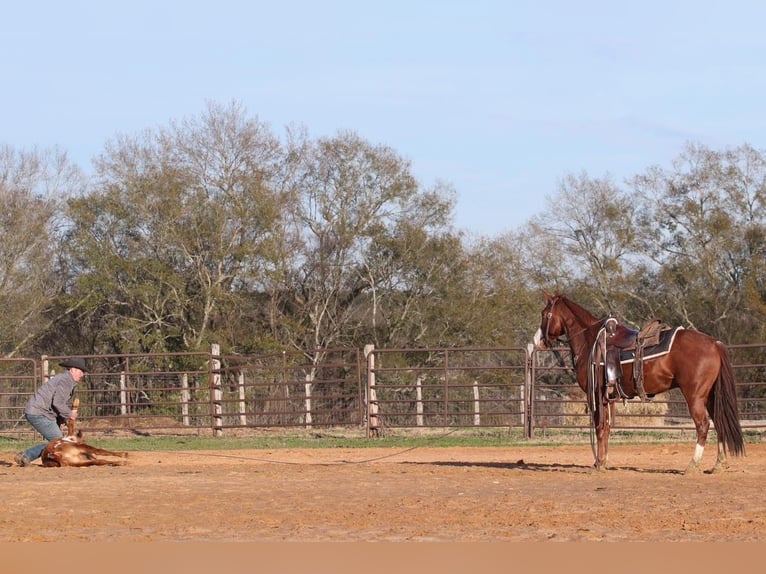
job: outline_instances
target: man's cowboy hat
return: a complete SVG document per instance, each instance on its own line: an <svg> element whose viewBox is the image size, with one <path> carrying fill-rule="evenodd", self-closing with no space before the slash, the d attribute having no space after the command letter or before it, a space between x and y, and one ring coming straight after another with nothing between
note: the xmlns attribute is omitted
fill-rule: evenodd
<svg viewBox="0 0 766 574"><path fill-rule="evenodd" d="M60 366L67 368L76 368L84 372L88 371L84 358L74 357L75 358L70 358L60 362Z"/></svg>

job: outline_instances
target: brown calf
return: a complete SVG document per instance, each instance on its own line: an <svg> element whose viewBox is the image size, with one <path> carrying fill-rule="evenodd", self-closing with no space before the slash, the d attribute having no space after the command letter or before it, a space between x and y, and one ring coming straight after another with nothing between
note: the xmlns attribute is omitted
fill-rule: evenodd
<svg viewBox="0 0 766 574"><path fill-rule="evenodd" d="M74 431L74 421L70 418L67 422L67 436L50 441L46 446L41 455L42 467L80 467L100 465L118 466L126 464L126 460L108 460L97 458L97 455L122 458L128 458L128 452L115 452L97 448L86 444L82 439L82 431L78 431L75 436Z"/></svg>
<svg viewBox="0 0 766 574"><path fill-rule="evenodd" d="M80 430L76 436L71 436L55 439L46 446L41 456L42 466L47 467L79 467L101 465L117 466L126 464L127 460L109 460L97 458L97 455L113 457L128 458L128 452L115 452L97 448L82 442L82 434Z"/></svg>

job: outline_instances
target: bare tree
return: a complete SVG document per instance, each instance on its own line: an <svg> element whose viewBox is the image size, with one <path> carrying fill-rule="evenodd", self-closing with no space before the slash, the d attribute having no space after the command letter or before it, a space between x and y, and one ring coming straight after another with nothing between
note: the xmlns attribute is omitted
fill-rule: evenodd
<svg viewBox="0 0 766 574"><path fill-rule="evenodd" d="M274 220L280 216L279 171L281 163L281 146L265 124L247 117L243 108L235 102L227 106L210 104L206 113L139 136L116 138L96 161L98 181L91 194L72 204L71 214L74 224L71 245L73 254L80 263L78 288L93 293L90 304L80 317L112 347L135 351L161 351L199 348L208 342L217 327L229 323L228 313L240 314L239 293L258 283L270 243Z"/></svg>
<svg viewBox="0 0 766 574"><path fill-rule="evenodd" d="M390 148L372 145L353 133L346 132L334 137L312 142L304 139L293 142L292 153L296 166L292 171L292 183L296 199L289 217L293 251L283 253L282 276L276 277L272 289L276 306L272 324L277 338L301 349L333 346L351 341L374 320L375 303L380 292L375 288L385 281L379 262L370 257L376 243L384 241L406 220L415 219L422 213L425 199L410 171L409 165Z"/></svg>
<svg viewBox="0 0 766 574"><path fill-rule="evenodd" d="M569 288L578 283L586 283L597 295L591 302L599 307L593 310L606 313L621 307L626 294L631 292L629 287L633 262L630 257L635 247L635 228L631 203L629 196L607 176L602 179L593 179L581 172L578 176L570 175L562 179L556 194L548 198L546 212L530 221L530 232L537 240L540 265L547 259L558 262L558 275L569 278ZM556 284L561 280L554 275L549 279ZM552 275L549 269L545 274Z"/></svg>
<svg viewBox="0 0 766 574"><path fill-rule="evenodd" d="M742 302L742 291L739 287L741 272L735 253L739 242L735 221L737 209L732 209L736 204L726 200L725 188L730 185L723 153L690 143L673 163L672 169L667 170L654 167L634 179L633 184L640 209L642 253L655 263L658 281L667 308L678 315L679 322L721 336L726 329L725 324Z"/></svg>
<svg viewBox="0 0 766 574"><path fill-rule="evenodd" d="M64 284L66 278L60 267L59 240L64 222L62 216L64 203L67 198L80 191L83 184L82 174L60 150L44 150L20 151L8 146L0 146L0 200L4 208L0 214L0 347L6 356L13 356L23 350L53 322L60 318L53 310L52 301Z"/></svg>

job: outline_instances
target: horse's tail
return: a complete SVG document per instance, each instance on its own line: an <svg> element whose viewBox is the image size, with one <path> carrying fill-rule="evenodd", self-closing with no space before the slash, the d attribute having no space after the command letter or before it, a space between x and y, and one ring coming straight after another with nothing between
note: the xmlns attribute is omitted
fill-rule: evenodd
<svg viewBox="0 0 766 574"><path fill-rule="evenodd" d="M718 340L716 344L721 358L721 365L714 389L714 400L712 416L716 432L719 440L730 453L736 456L744 455L745 449L738 408L734 372L732 366L731 358L728 348Z"/></svg>

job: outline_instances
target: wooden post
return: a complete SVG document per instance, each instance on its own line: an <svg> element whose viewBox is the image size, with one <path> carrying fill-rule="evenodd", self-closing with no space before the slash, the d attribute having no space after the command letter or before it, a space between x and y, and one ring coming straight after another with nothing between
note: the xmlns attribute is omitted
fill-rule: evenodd
<svg viewBox="0 0 766 574"><path fill-rule="evenodd" d="M304 387L305 389L305 428L308 429L312 428L312 383L314 376L314 369L313 366L310 373L306 374Z"/></svg>
<svg viewBox="0 0 766 574"><path fill-rule="evenodd" d="M420 427L424 426L424 411L423 407L422 384L422 376L418 375L416 382L416 426Z"/></svg>
<svg viewBox="0 0 766 574"><path fill-rule="evenodd" d="M127 387L126 376L124 370L120 374L119 384L120 386L120 411L122 416L127 415L128 411L128 406Z"/></svg>
<svg viewBox="0 0 766 574"><path fill-rule="evenodd" d="M279 416L280 424L285 425L288 419L287 413L290 405L290 394L289 381L287 369L287 363L286 352L282 350L282 358L281 381L284 391L284 399L283 404L284 406L278 409L280 413Z"/></svg>
<svg viewBox="0 0 766 574"><path fill-rule="evenodd" d="M478 382L476 379L473 383L474 407L474 426L480 426L481 422L480 421L481 417L480 410L480 396Z"/></svg>
<svg viewBox="0 0 766 574"><path fill-rule="evenodd" d="M246 396L244 380L244 373L240 370L238 374L239 413L240 426L247 426L246 405Z"/></svg>
<svg viewBox="0 0 766 574"><path fill-rule="evenodd" d="M366 399L367 405L367 435L379 436L378 402L376 393L375 368L375 362L374 345L369 344L364 346L364 354L367 361L367 395Z"/></svg>
<svg viewBox="0 0 766 574"><path fill-rule="evenodd" d="M43 384L48 381L50 377L54 374L50 369L49 361L46 355L42 355L42 381L35 382L37 387L37 384Z"/></svg>
<svg viewBox="0 0 766 574"><path fill-rule="evenodd" d="M530 342L527 346L527 352L525 374L525 380L521 390L521 423L524 429L525 438L531 438L533 430L533 413L534 413L532 401L533 385L533 381L535 377L535 360L534 345Z"/></svg>
<svg viewBox="0 0 766 574"><path fill-rule="evenodd" d="M182 422L184 426L190 426L189 405L191 399L188 381L188 374L184 372L181 376L181 400Z"/></svg>
<svg viewBox="0 0 766 574"><path fill-rule="evenodd" d="M223 432L223 392L220 371L221 366L220 357L220 346L217 344L211 344L211 359L210 366L212 374L211 379L211 387L213 407L213 432L214 436L222 436Z"/></svg>

